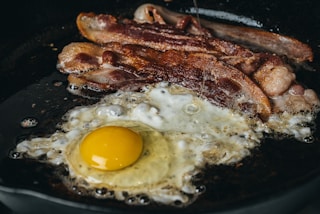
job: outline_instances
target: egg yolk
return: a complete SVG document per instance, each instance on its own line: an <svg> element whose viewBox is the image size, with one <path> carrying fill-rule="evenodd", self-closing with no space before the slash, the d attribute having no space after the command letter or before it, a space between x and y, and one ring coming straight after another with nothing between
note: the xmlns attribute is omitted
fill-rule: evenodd
<svg viewBox="0 0 320 214"><path fill-rule="evenodd" d="M80 145L80 153L84 161L92 167L103 170L118 170L126 167L134 163L138 159L142 152L143 144L141 136L137 133L129 129L124 127L112 126L108 126L99 128L90 133L85 137Z"/></svg>

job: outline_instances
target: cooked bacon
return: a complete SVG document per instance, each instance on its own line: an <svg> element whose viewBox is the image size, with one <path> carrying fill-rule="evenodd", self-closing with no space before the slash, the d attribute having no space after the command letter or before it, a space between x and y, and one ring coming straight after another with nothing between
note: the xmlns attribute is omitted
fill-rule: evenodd
<svg viewBox="0 0 320 214"><path fill-rule="evenodd" d="M277 113L278 112L287 112L291 113L306 112L316 112L319 110L320 102L316 93L311 89L304 89L301 85L295 84L294 84L284 93L280 96L276 96L271 99L272 104L273 108L273 112Z"/></svg>
<svg viewBox="0 0 320 214"><path fill-rule="evenodd" d="M253 75L253 79L257 82L266 94L271 97L278 96L282 94L286 91L288 90L292 83L296 78L296 77L292 70L290 66L283 63L283 61L278 57L274 56L268 58L270 59L263 64L262 64Z"/></svg>
<svg viewBox="0 0 320 214"><path fill-rule="evenodd" d="M188 15L174 12L160 6L152 4L143 4L135 10L134 17L135 21L139 23L158 23L175 25L182 28L188 27L188 32L195 34L210 35L208 31L219 38L226 39L243 44L261 48L280 55L284 55L296 62L299 63L306 61L313 61L313 53L311 48L307 45L294 38L270 32L261 29L217 23L217 22L200 19L201 27L198 23L198 20Z"/></svg>
<svg viewBox="0 0 320 214"><path fill-rule="evenodd" d="M57 67L61 72L69 74L70 92L84 96L93 97L119 90L126 90L133 91L140 90L143 86L164 81L187 87L199 95L205 97L216 105L248 112L266 119L270 114L285 111L293 113L301 111L316 111L320 104L318 97L313 90L304 88L296 82L296 77L292 68L286 63L284 58L273 53L263 52L255 52L229 41L213 37L209 24L205 21L201 22L206 28L201 27L193 17L170 12L166 15L162 13L167 10L153 5L142 6L144 13L140 18L136 11L135 20L119 19L109 14L80 13L77 18L77 25L81 34L96 44L90 43L72 43L66 46L60 54ZM312 59L312 53L308 46L293 39L278 35L279 39L285 39L285 45L279 48L281 54L284 54L298 62ZM270 34L266 33L262 40L275 39ZM298 46L296 52L291 49L294 45ZM272 41L273 46L279 43ZM231 31L238 29L234 26Z"/></svg>
<svg viewBox="0 0 320 214"><path fill-rule="evenodd" d="M140 24L128 19L118 19L111 15L106 14L84 13L80 13L77 18L77 25L80 32L87 39L99 44L105 44L111 42L118 42L122 44L134 44L146 46L161 51L171 50L201 52L209 53L221 60L235 67L248 74L256 70L260 63L266 59L266 54L255 53L250 50L231 42L224 40L189 34L185 31L174 26L156 23L152 24L146 23Z"/></svg>
<svg viewBox="0 0 320 214"><path fill-rule="evenodd" d="M254 115L258 114L262 117L268 117L271 112L271 107L268 98L258 86L246 75L237 69L219 60L212 54L171 50L163 52L146 47L137 45L122 45L118 43L110 43L100 46L90 43L71 43L65 47L59 56L58 69L62 72L70 74L68 79L72 87L83 89L81 93L85 92L89 87L89 91L112 92L118 90L138 90L145 85L164 81L180 85L190 89L202 96L206 97L210 101L216 105L249 112Z"/></svg>

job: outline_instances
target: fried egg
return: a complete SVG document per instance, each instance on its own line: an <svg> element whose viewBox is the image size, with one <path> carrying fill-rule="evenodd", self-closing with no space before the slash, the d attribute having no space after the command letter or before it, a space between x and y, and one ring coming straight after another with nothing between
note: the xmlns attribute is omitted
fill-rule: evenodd
<svg viewBox="0 0 320 214"><path fill-rule="evenodd" d="M97 198L110 198L138 205L154 202L161 204L178 206L185 206L193 202L204 189L204 186L195 185L194 178L205 169L206 165L231 164L239 161L250 154L251 149L259 145L264 133L269 131L264 123L228 109L218 107L197 96L190 91L182 87L165 83L160 83L153 86L147 86L140 92L126 92L120 91L106 96L97 103L90 106L81 106L70 110L63 117L63 122L55 133L47 137L40 137L26 140L18 144L15 151L29 157L49 164L66 166L70 174L62 176L62 180L69 189L85 189L87 194Z"/></svg>
<svg viewBox="0 0 320 214"><path fill-rule="evenodd" d="M181 204L186 205L195 199L199 192L199 188L192 183L192 177L202 171L206 164L228 164L236 162L249 154L250 149L259 143L260 134L252 131L251 125L242 115L215 106L206 101L199 98L183 88L162 83L154 87L146 87L143 92L119 92L108 95L95 105L77 107L69 111L63 118L65 122L61 125L61 129L50 136L45 138L35 138L21 142L17 145L16 152L24 153L30 157L35 158L46 156L43 161L56 165L64 165L68 168L69 174L65 182L69 188L76 187L90 190L94 196L102 198L109 197L133 203L132 198L144 196L144 201L153 201L165 204ZM97 195L97 190L102 190L106 193Z"/></svg>

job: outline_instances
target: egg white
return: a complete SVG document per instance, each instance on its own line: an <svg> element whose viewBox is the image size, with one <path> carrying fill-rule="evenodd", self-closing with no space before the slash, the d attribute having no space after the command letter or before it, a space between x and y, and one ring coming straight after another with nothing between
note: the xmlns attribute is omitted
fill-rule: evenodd
<svg viewBox="0 0 320 214"><path fill-rule="evenodd" d="M196 96L190 91L184 88L165 83L161 83L154 86L145 87L142 92L119 92L105 96L101 101L94 105L77 107L65 114L63 123L58 131L46 138L34 138L30 140L26 140L16 146L16 152L24 153L30 157L35 158L45 155L48 157L42 161L56 165L64 164L70 172L64 183L71 189L75 186L87 189L94 196L100 198L113 198L136 204L130 199L145 196L150 200L158 203L173 205L179 204L183 206L188 205L198 197L198 188L193 183L193 175L203 171L206 165L231 164L239 161L250 154L251 149L259 145L264 133L271 132L271 129L259 120L240 114L228 109L218 107ZM116 125L131 128L142 136L144 143L143 155L132 165L121 170L107 172L91 168L81 159L78 147L84 136L100 126ZM104 189L113 194L95 194L98 189ZM272 123L276 128L276 119Z"/></svg>

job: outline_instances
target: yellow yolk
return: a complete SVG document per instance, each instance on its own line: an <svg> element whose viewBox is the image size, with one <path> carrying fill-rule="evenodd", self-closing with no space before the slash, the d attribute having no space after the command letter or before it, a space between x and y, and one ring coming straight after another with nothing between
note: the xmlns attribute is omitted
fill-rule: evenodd
<svg viewBox="0 0 320 214"><path fill-rule="evenodd" d="M143 145L141 136L135 132L129 129L124 127L112 126L108 126L99 128L90 133L85 137L80 145L80 153L84 161L92 167L103 170L116 170L124 168L134 163L139 157L142 151Z"/></svg>

